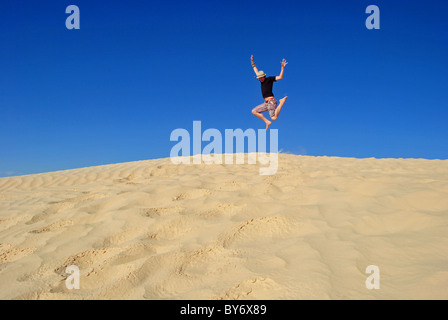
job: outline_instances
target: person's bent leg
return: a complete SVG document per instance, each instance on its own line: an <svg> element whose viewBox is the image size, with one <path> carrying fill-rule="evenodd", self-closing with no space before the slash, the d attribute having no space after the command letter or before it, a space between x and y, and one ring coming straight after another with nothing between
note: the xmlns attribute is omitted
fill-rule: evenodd
<svg viewBox="0 0 448 320"><path fill-rule="evenodd" d="M277 108L277 100L274 99L269 101L267 107L269 111L269 113L271 120L276 121L277 119L277 115L276 117L275 112Z"/></svg>
<svg viewBox="0 0 448 320"><path fill-rule="evenodd" d="M252 110L252 114L253 114L260 119L265 122L266 126L266 131L272 123L271 121L267 120L267 118L261 113L257 111L257 108L255 108Z"/></svg>
<svg viewBox="0 0 448 320"><path fill-rule="evenodd" d="M273 116L271 116L271 118L273 121L277 120L281 110L284 104L288 97L289 96L285 96L285 97L279 100L280 102L277 108L276 108Z"/></svg>

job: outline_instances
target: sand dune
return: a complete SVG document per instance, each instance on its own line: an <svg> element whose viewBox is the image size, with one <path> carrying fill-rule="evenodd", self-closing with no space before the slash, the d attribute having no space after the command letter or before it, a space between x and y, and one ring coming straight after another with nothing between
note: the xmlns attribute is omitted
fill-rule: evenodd
<svg viewBox="0 0 448 320"><path fill-rule="evenodd" d="M174 165L167 159L140 161L0 179L0 299L448 299L448 161L416 159L366 159L298 156L280 153L278 174L270 176L259 175L259 165L223 165L208 164ZM80 290L68 290L65 284L69 264L79 266L80 274ZM380 289L367 290L365 283L369 264L380 268Z"/></svg>

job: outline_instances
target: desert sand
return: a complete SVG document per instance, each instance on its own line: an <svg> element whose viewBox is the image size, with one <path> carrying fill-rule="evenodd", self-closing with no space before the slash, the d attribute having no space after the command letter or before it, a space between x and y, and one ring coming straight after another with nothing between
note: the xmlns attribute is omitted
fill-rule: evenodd
<svg viewBox="0 0 448 320"><path fill-rule="evenodd" d="M0 178L0 299L448 299L448 160L315 157L280 154L278 172L271 176L259 175L259 165L200 164L174 165L168 158L107 165L15 177ZM66 286L66 266L75 265L80 269L80 289L69 290ZM380 289L366 289L366 267L374 264L380 269Z"/></svg>

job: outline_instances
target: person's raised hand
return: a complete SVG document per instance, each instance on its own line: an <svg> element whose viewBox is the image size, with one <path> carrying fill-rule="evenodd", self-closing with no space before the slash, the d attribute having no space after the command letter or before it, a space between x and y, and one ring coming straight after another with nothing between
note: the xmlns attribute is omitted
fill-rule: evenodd
<svg viewBox="0 0 448 320"><path fill-rule="evenodd" d="M288 63L284 58L281 63L282 67L285 67Z"/></svg>

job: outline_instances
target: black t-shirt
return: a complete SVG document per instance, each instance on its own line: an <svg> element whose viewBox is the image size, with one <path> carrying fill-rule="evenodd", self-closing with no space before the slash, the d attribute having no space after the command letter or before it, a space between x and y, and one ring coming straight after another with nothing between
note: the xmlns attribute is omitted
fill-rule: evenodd
<svg viewBox="0 0 448 320"><path fill-rule="evenodd" d="M261 83L261 89L263 97L264 98L274 96L272 91L273 87L273 84L276 80L274 76L270 76L272 77L268 77L262 82Z"/></svg>

